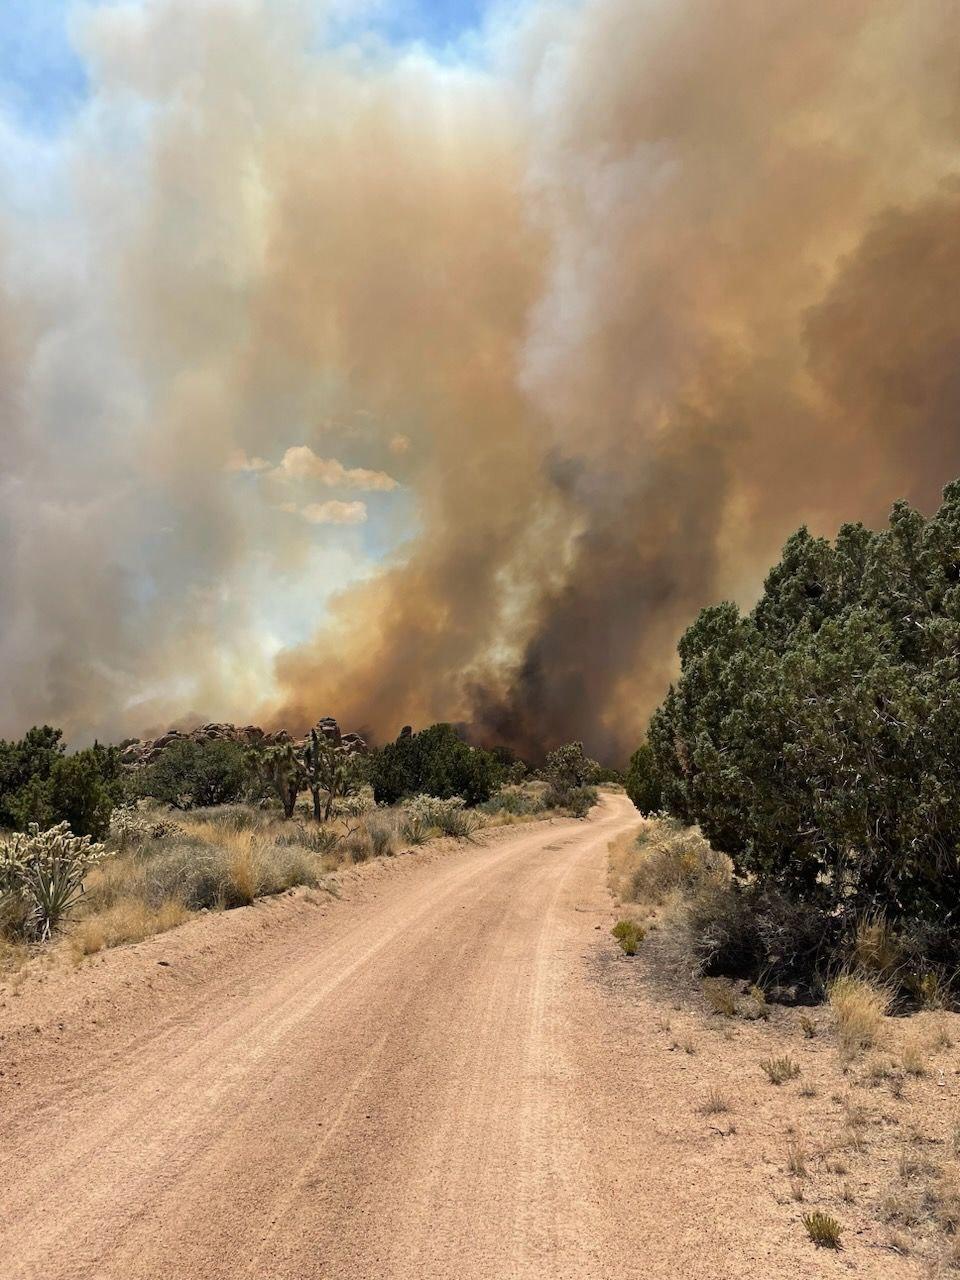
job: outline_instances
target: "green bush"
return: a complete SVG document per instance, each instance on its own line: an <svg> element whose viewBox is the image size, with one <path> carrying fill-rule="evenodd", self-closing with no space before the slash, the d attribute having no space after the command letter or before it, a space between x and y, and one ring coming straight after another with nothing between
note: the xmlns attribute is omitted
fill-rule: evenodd
<svg viewBox="0 0 960 1280"><path fill-rule="evenodd" d="M568 790L562 795L561 802L574 818L585 818L598 799L598 793L596 788L592 786L580 786Z"/></svg>
<svg viewBox="0 0 960 1280"><path fill-rule="evenodd" d="M107 832L111 811L123 796L122 774L117 749L96 744L92 747L67 755L60 730L44 726L31 728L19 741L0 741L0 826L23 831L32 823L43 829L67 821L73 833L99 839Z"/></svg>
<svg viewBox="0 0 960 1280"><path fill-rule="evenodd" d="M249 780L249 769L244 750L239 744L225 740L196 741L183 738L165 747L156 759L136 774L131 784L131 790L137 795L151 798L179 809L234 803L244 797Z"/></svg>
<svg viewBox="0 0 960 1280"><path fill-rule="evenodd" d="M459 838L469 838L476 829L477 819L474 813L466 812L463 799L459 796L449 797L444 799L426 794L421 794L406 801L402 808L401 834L412 843L419 844L432 832Z"/></svg>
<svg viewBox="0 0 960 1280"><path fill-rule="evenodd" d="M744 617L732 603L704 609L680 642L681 675L653 717L637 775L660 783L664 807L687 823L697 823L715 848L728 853L759 895L772 888L786 902L802 903L825 928L849 938L862 917L881 910L897 930L924 937L927 948L955 970L960 958L955 917L960 906L960 586L960 481L947 487L939 512L929 519L900 502L893 509L888 528L874 534L860 525L845 525L833 543L800 530L789 539L755 609ZM734 909L752 905L741 896Z"/></svg>
<svg viewBox="0 0 960 1280"><path fill-rule="evenodd" d="M470 806L485 802L504 779L505 767L491 752L466 744L450 724L437 724L416 734L407 734L368 755L363 762L364 776L371 786L377 803L393 804L406 797L424 793L444 799L459 796Z"/></svg>
<svg viewBox="0 0 960 1280"><path fill-rule="evenodd" d="M625 780L625 788L630 799L642 814L647 815L660 811L663 806L662 786L655 762L653 749L648 743L644 743L636 750L631 758Z"/></svg>
<svg viewBox="0 0 960 1280"><path fill-rule="evenodd" d="M571 742L560 747L548 754L542 770L543 776L557 794L563 796L569 791L591 786L597 782L601 773L600 764L586 756L581 742Z"/></svg>

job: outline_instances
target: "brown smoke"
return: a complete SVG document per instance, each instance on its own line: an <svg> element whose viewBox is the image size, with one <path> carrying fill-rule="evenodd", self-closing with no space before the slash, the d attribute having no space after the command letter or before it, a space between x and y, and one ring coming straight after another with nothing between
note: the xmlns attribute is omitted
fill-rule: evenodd
<svg viewBox="0 0 960 1280"><path fill-rule="evenodd" d="M784 537L801 521L824 533L851 517L877 523L898 495L929 508L960 467L960 187L957 162L959 4L900 0L643 0L531 5L508 25L490 25L482 68L374 47L311 49L299 4L158 0L146 8L93 13L83 31L97 89L95 110L67 144L85 232L83 273L48 252L48 269L0 279L0 369L29 370L26 385L0 399L15 449L0 491L0 527L12 550L0 567L5 622L0 658L15 690L3 729L50 717L81 733L113 733L185 714L267 717L297 728L324 712L381 737L442 717L531 753L575 736L605 758L623 759L671 679L677 635L701 605L728 596L748 604ZM320 461L299 469L349 487L292 491L282 458L307 446ZM117 153L110 122L143 106L134 159ZM27 229L0 220L0 265L33 251ZM269 637L274 596L278 614L293 611L310 640ZM387 553L361 543L365 513ZM408 507L381 505L395 478Z"/></svg>

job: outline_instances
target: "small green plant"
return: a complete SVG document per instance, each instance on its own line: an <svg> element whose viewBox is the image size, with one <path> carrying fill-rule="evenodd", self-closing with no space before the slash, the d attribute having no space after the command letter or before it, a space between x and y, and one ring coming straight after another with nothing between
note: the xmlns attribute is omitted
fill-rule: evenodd
<svg viewBox="0 0 960 1280"><path fill-rule="evenodd" d="M760 1065L767 1075L771 1083L778 1086L800 1075L800 1065L788 1056L782 1056L777 1058L768 1058L760 1061Z"/></svg>
<svg viewBox="0 0 960 1280"><path fill-rule="evenodd" d="M645 936L643 928L632 920L620 919L611 931L624 953L629 956L634 956L637 952L640 943Z"/></svg>
<svg viewBox="0 0 960 1280"><path fill-rule="evenodd" d="M836 1249L841 1248L841 1226L834 1217L817 1210L803 1216L803 1223L810 1239L817 1247Z"/></svg>

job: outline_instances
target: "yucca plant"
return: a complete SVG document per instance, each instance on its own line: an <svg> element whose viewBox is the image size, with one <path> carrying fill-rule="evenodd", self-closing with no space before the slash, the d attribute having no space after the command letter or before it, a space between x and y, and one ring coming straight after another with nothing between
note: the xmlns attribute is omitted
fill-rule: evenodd
<svg viewBox="0 0 960 1280"><path fill-rule="evenodd" d="M90 836L74 836L66 821L41 832L37 824L31 824L26 833L17 833L0 843L0 894L20 897L28 905L27 928L37 941L47 941L82 895L84 878L93 866L109 855L104 845L92 843Z"/></svg>

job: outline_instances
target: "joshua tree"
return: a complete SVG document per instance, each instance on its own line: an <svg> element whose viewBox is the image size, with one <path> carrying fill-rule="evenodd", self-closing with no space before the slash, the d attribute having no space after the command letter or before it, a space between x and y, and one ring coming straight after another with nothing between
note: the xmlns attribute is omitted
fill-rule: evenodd
<svg viewBox="0 0 960 1280"><path fill-rule="evenodd" d="M293 744L288 742L259 750L255 749L249 754L252 764L262 782L277 794L283 808L284 818L292 818L297 797L303 783L303 768Z"/></svg>
<svg viewBox="0 0 960 1280"><path fill-rule="evenodd" d="M312 794L315 818L318 823L328 821L336 801L355 792L357 788L356 779L348 754L325 736L312 729L303 754L303 763L308 786Z"/></svg>

